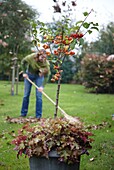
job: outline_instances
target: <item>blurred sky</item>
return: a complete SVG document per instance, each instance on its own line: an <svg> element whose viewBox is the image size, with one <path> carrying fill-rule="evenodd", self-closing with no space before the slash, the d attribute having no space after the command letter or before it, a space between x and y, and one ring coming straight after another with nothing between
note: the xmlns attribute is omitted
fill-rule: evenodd
<svg viewBox="0 0 114 170"><path fill-rule="evenodd" d="M89 12L92 8L95 12L90 15L88 19L91 21L100 23L99 24L100 28L104 25L106 25L111 21L113 21L114 23L114 0L77 0L76 3L77 4L76 9L73 14L73 18L77 18L75 19L78 20L82 19L82 12L86 11ZM54 11L52 6L56 4L52 1L54 0L23 0L24 2L40 12L40 20L42 20L44 22L48 21L48 22L52 21L52 15L53 15L58 18L59 14L53 14L53 10ZM93 38L91 37L91 39L95 39L94 38L97 37L98 33L96 33L98 32L94 33ZM62 0L57 0L59 1L59 3L60 5ZM66 1L67 3L71 1L70 0L66 0ZM65 0L63 0L64 2Z"/></svg>

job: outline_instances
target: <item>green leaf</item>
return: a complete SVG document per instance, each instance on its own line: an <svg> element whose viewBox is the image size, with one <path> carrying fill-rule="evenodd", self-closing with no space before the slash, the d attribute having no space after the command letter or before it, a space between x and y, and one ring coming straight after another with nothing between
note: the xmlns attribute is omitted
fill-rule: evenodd
<svg viewBox="0 0 114 170"><path fill-rule="evenodd" d="M76 21L76 25L80 24L84 21L81 20L77 22Z"/></svg>
<svg viewBox="0 0 114 170"><path fill-rule="evenodd" d="M83 22L83 27L87 29L89 28L90 24L90 23L85 22L84 24Z"/></svg>
<svg viewBox="0 0 114 170"><path fill-rule="evenodd" d="M84 16L88 16L90 14L88 12L84 12L83 14Z"/></svg>
<svg viewBox="0 0 114 170"><path fill-rule="evenodd" d="M88 33L91 34L93 32L90 30L88 30Z"/></svg>
<svg viewBox="0 0 114 170"><path fill-rule="evenodd" d="M37 41L36 40L32 40L32 43L35 45L37 45Z"/></svg>
<svg viewBox="0 0 114 170"><path fill-rule="evenodd" d="M74 42L70 44L70 48L73 50L75 47L77 41L72 41Z"/></svg>
<svg viewBox="0 0 114 170"><path fill-rule="evenodd" d="M81 38L79 40L79 46L84 44L84 40L85 39Z"/></svg>
<svg viewBox="0 0 114 170"><path fill-rule="evenodd" d="M37 26L37 25L34 21L32 24L32 28L36 28Z"/></svg>
<svg viewBox="0 0 114 170"><path fill-rule="evenodd" d="M99 31L98 27L91 27L91 29L97 29L95 30Z"/></svg>
<svg viewBox="0 0 114 170"><path fill-rule="evenodd" d="M93 23L94 26L99 26L99 24L97 23Z"/></svg>
<svg viewBox="0 0 114 170"><path fill-rule="evenodd" d="M36 40L37 42L41 42L40 41L37 37Z"/></svg>
<svg viewBox="0 0 114 170"><path fill-rule="evenodd" d="M50 62L55 63L56 63L56 60L53 60Z"/></svg>
<svg viewBox="0 0 114 170"><path fill-rule="evenodd" d="M74 29L75 31L79 29L80 27L79 26L75 26Z"/></svg>
<svg viewBox="0 0 114 170"><path fill-rule="evenodd" d="M32 29L32 34L37 34L37 30L35 28L33 31Z"/></svg>

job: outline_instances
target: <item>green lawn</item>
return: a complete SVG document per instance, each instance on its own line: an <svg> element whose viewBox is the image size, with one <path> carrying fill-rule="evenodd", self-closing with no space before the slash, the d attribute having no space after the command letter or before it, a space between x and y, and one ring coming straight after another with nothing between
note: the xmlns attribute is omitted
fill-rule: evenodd
<svg viewBox="0 0 114 170"><path fill-rule="evenodd" d="M104 94L96 94L88 93L84 86L78 85L70 85L62 84L61 89L60 97L59 106L64 110L70 115L78 117L83 121L85 125L91 127L90 131L92 131L94 135L94 141L92 145L92 149L89 156L85 155L81 156L81 163L80 170L114 170L114 120L112 120L112 115L114 112L114 95ZM29 170L29 163L28 159L23 156L18 159L17 160L16 153L13 149L15 147L10 144L18 129L24 125L20 124L9 123L5 120L7 116L14 117L18 117L20 114L21 105L22 101L24 87L23 82L19 83L19 87L18 95L11 96L11 82L5 81L0 81L0 170ZM54 108L53 104L44 97L43 98L43 117L53 117L54 113ZM33 86L31 96L28 116L35 116L35 89ZM56 91L57 85L55 84L47 84L44 91L54 100L55 100ZM59 111L58 116L62 116Z"/></svg>

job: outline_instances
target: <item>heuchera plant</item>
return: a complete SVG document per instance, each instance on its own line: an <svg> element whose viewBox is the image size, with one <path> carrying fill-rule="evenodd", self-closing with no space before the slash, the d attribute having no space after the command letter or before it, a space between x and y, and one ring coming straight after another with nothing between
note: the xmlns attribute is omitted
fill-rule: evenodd
<svg viewBox="0 0 114 170"><path fill-rule="evenodd" d="M50 119L42 119L37 125L32 127L28 124L26 124L23 128L19 130L18 135L12 142L15 146L15 150L18 151L17 157L18 155L18 157L23 154L23 153L29 157L34 156L32 155L39 156L43 156L47 158L48 158L48 153L52 150L56 150L59 155L59 160L62 161L69 163L75 163L78 159L80 155L85 153L89 154L87 150L92 148L91 147L91 142L94 140L88 137L92 136L92 134L84 129L82 125L77 124L72 124L64 118L58 118L54 119L48 118Z"/></svg>

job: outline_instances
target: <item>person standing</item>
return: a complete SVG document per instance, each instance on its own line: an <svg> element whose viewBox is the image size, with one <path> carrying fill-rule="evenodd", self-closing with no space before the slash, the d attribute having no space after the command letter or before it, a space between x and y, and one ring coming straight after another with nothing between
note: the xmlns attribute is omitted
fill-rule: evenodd
<svg viewBox="0 0 114 170"><path fill-rule="evenodd" d="M48 60L45 58L47 57L46 52L45 50L39 50L37 53L33 53L27 56L23 59L21 63L22 65L23 74L24 80L24 94L22 103L21 114L20 116L22 117L26 117L28 112L29 103L29 99L31 91L32 84L27 80L27 77L36 84L39 88L40 89L36 89L36 106L35 117L39 119L42 117L42 92L46 83L47 83L49 77L50 71L50 66Z"/></svg>

